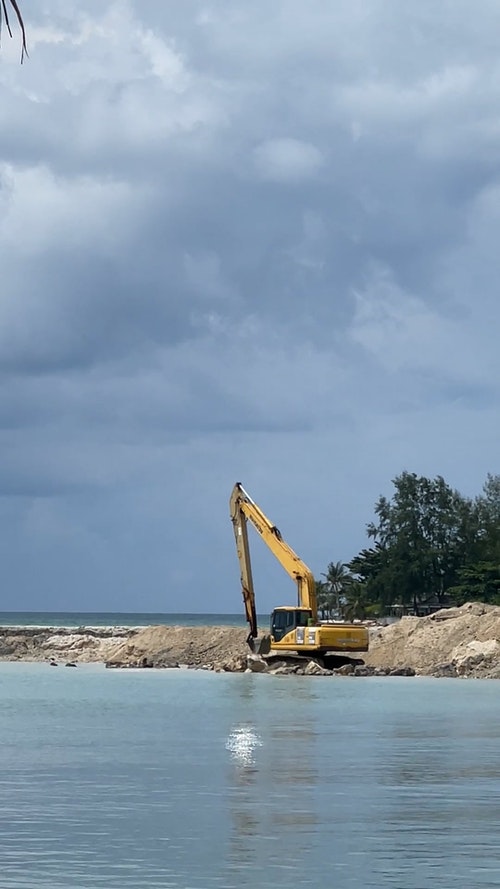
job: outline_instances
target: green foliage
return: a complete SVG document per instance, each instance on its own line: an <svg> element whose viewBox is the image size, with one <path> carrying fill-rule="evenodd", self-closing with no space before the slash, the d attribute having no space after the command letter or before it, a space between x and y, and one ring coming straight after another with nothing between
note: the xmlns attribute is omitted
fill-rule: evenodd
<svg viewBox="0 0 500 889"><path fill-rule="evenodd" d="M335 612L350 618L386 613L394 604L415 611L473 599L500 603L500 476L488 475L482 494L474 499L467 498L449 486L441 476L431 479L406 472L393 479L394 490L391 499L381 496L375 505L375 519L367 525L367 536L374 544L364 549L347 564L330 563L327 570L325 595L329 595Z"/></svg>
<svg viewBox="0 0 500 889"><path fill-rule="evenodd" d="M500 564L491 562L480 562L473 565L464 567L459 574L459 583L454 587L450 588L449 593L455 604L462 604L467 601L474 600L496 605L500 604Z"/></svg>
<svg viewBox="0 0 500 889"><path fill-rule="evenodd" d="M333 599L328 588L326 583L321 581L316 581L316 589L317 605L319 613L322 619L329 619L331 615L333 607Z"/></svg>
<svg viewBox="0 0 500 889"><path fill-rule="evenodd" d="M351 608L351 601L353 590L354 579L346 565L340 562L332 563L328 565L326 573L322 574L324 581L316 581L316 589L318 608L322 619L338 619L342 617L346 609Z"/></svg>
<svg viewBox="0 0 500 889"><path fill-rule="evenodd" d="M344 564L340 562L330 562L324 575L330 603L330 612L329 617L340 618L342 614L342 610L345 603L347 593L352 582L352 576Z"/></svg>

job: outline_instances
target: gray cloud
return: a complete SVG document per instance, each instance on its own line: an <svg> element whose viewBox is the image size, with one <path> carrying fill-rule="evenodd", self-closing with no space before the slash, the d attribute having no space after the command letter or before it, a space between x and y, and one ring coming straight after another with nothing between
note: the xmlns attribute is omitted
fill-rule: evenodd
<svg viewBox="0 0 500 889"><path fill-rule="evenodd" d="M443 475L467 493L476 493L487 471L495 471L498 434L498 166L499 162L497 4L484 0L474 10L463 0L439 8L430 0L389 6L381 0L231 3L89 2L83 11L71 0L29 13L30 60L20 68L15 40L2 44L0 131L0 404L2 552L9 589L4 607L177 610L239 610L238 574L227 515L227 500L233 481L241 479L318 575L329 560L347 559L362 545L373 502L402 468ZM257 542L255 556L262 611L293 592Z"/></svg>

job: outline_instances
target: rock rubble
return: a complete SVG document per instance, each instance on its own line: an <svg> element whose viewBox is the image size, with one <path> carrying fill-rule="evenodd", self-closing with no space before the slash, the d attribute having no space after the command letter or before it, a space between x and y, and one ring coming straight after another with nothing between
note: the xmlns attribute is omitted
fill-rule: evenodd
<svg viewBox="0 0 500 889"><path fill-rule="evenodd" d="M74 663L103 662L116 647L123 642L124 638L132 638L138 632L137 628L123 627L17 627L5 626L0 628L0 661L44 661L58 663Z"/></svg>

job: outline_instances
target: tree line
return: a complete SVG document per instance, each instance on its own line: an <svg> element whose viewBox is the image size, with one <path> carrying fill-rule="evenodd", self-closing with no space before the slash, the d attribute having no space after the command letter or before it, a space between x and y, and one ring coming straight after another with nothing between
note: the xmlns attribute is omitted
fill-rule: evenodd
<svg viewBox="0 0 500 889"><path fill-rule="evenodd" d="M367 536L371 543L347 563L331 562L316 584L319 610L323 617L339 617L350 619L381 616L393 612L425 613L436 608L462 604L466 601L475 600L500 605L500 476L488 474L482 493L474 498L466 497L448 485L441 476L431 479L405 471L391 481L394 489L390 499L381 495L374 507L375 519L367 524Z"/></svg>

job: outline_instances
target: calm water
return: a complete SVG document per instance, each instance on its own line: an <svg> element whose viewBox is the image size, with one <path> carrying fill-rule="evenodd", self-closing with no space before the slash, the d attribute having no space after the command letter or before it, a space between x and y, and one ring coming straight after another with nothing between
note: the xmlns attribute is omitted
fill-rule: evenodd
<svg viewBox="0 0 500 889"><path fill-rule="evenodd" d="M69 669L27 664L0 664L0 886L4 889L115 889L210 889L214 887L313 887L425 889L469 889L500 886L500 716L498 683L395 678L361 680L214 674L192 671L108 671L98 666Z"/></svg>

